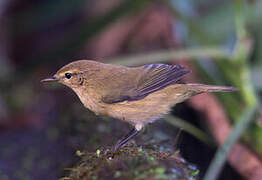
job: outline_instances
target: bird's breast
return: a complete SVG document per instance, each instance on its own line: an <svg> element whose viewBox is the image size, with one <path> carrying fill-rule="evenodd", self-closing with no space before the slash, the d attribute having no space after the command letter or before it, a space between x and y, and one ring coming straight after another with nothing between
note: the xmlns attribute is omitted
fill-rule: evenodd
<svg viewBox="0 0 262 180"><path fill-rule="evenodd" d="M105 114L105 106L104 108L103 103L101 103L97 94L92 91L88 91L84 90L74 89L75 92L84 106L95 113L95 114L99 115L100 114Z"/></svg>

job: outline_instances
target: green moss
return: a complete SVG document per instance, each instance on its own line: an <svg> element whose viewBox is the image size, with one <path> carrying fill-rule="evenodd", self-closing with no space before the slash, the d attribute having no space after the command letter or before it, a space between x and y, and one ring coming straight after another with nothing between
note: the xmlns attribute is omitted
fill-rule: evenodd
<svg viewBox="0 0 262 180"><path fill-rule="evenodd" d="M155 172L158 174L163 174L165 172L165 168L161 167L159 167L155 169Z"/></svg>
<svg viewBox="0 0 262 180"><path fill-rule="evenodd" d="M194 170L196 171L192 171L191 174L190 172L191 176L197 176L198 175L200 171L198 170Z"/></svg>
<svg viewBox="0 0 262 180"><path fill-rule="evenodd" d="M83 153L81 151L77 150L75 154L77 155L75 156L79 156L79 157L83 155Z"/></svg>
<svg viewBox="0 0 262 180"><path fill-rule="evenodd" d="M99 157L101 152L98 148L96 151L97 158L98 157Z"/></svg>
<svg viewBox="0 0 262 180"><path fill-rule="evenodd" d="M161 152L157 149L150 147L137 148L134 144L129 144L114 154L107 149L97 151L93 153L86 151L81 152L81 159L79 163L73 168L68 168L69 172L67 177L61 179L68 180L76 180L89 179L93 180L100 179L110 179L141 180L152 179L150 180L174 179L174 177L178 180L192 180L197 179L199 172L194 166L188 163L182 158L180 156L178 152L173 153Z"/></svg>

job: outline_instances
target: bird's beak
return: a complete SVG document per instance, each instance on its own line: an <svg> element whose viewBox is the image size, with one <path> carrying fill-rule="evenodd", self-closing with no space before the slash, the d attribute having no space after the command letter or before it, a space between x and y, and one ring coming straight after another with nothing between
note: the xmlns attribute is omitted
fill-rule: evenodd
<svg viewBox="0 0 262 180"><path fill-rule="evenodd" d="M60 80L56 77L54 76L50 78L47 78L40 81L42 82L51 82Z"/></svg>

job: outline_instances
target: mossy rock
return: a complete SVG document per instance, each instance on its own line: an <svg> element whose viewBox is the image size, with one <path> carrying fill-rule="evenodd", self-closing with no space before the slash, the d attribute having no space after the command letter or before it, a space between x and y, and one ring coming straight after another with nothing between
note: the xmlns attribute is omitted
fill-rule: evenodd
<svg viewBox="0 0 262 180"><path fill-rule="evenodd" d="M99 149L95 152L89 152L85 151L83 152L77 151L77 155L81 157L81 161L73 168L68 168L69 172L68 177L61 178L64 180L112 180L114 179L119 180L160 180L164 179L187 180L191 180L198 179L199 170L193 165L186 162L179 154L179 152L172 153L166 152L161 152L152 146L150 147L146 146L142 148L138 147L132 143L127 145L115 153L111 153L108 149Z"/></svg>

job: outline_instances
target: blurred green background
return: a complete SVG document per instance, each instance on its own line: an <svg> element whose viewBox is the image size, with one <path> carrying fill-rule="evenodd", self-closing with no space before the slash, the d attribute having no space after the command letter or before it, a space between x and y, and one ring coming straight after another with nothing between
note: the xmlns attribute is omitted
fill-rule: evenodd
<svg viewBox="0 0 262 180"><path fill-rule="evenodd" d="M261 117L262 63L262 20L262 1L256 0L201 0L197 1L189 0L84 0L15 0L11 1L1 0L0 5L0 160L0 179L6 180L15 179L56 179L64 175L64 168L72 166L77 160L74 154L77 150L87 148L91 152L104 145L110 145L114 142L130 128L127 124L106 118L97 117L83 107L74 93L67 88L59 85L41 85L40 80L52 75L60 67L74 60L83 59L94 59L101 62L122 64L131 66L149 63L180 63L193 68L195 78L198 82L234 86L241 90L236 93L217 94L220 101L232 126L239 123L244 122L238 132L242 136L241 140L251 151L256 153L256 158L261 162L262 152L262 121ZM145 135L138 137L139 142L146 142L153 137L157 140L172 139L176 138L177 127L185 129L184 135L175 148L180 149L182 156L188 161L195 164L200 170L201 177L203 177L216 151L216 138L211 136L214 127L208 127L202 116L191 103L182 103L172 112L173 118L181 118L175 122L167 117L167 121L158 122L154 125L150 125ZM235 167L226 164L219 179L241 178L241 174Z"/></svg>

